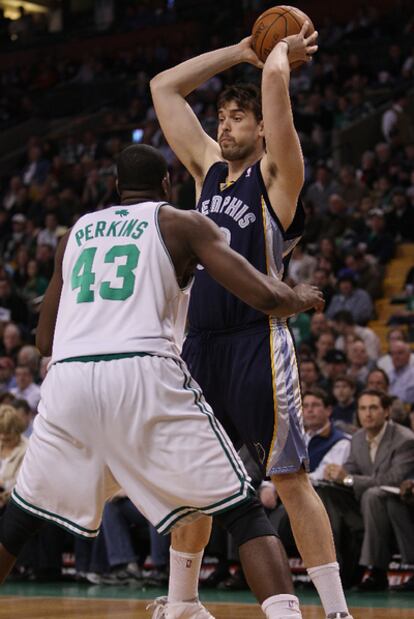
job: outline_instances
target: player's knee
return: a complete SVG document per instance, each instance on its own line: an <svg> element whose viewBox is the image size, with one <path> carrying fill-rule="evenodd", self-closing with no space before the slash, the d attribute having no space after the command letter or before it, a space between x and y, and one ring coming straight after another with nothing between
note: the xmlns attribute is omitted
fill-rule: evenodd
<svg viewBox="0 0 414 619"><path fill-rule="evenodd" d="M301 469L293 473L274 475L272 477L272 482L274 483L277 493L283 502L289 502L297 500L301 502L303 494L304 493L314 492L307 473L302 467Z"/></svg>
<svg viewBox="0 0 414 619"><path fill-rule="evenodd" d="M238 548L239 547L250 540L258 537L273 536L277 537L275 530L268 519L260 502L256 498L252 498L251 501L238 506L216 517L217 521L231 534Z"/></svg>
<svg viewBox="0 0 414 619"><path fill-rule="evenodd" d="M0 521L0 542L9 553L17 557L28 539L40 529L45 522L37 517L26 512L18 507L13 501L9 501L5 511Z"/></svg>
<svg viewBox="0 0 414 619"><path fill-rule="evenodd" d="M203 551L207 545L210 537L212 521L211 517L207 516L203 516L191 524L176 528L172 531L171 542L173 549L179 552L196 553Z"/></svg>

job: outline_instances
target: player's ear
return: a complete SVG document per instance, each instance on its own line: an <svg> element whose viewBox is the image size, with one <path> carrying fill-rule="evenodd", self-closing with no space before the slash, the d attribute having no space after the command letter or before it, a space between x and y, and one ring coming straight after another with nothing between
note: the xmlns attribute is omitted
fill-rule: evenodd
<svg viewBox="0 0 414 619"><path fill-rule="evenodd" d="M171 184L169 172L167 172L165 176L162 180L162 188L164 193L165 199L169 202L171 199Z"/></svg>
<svg viewBox="0 0 414 619"><path fill-rule="evenodd" d="M262 120L260 121L259 122L259 133L260 137L264 138L265 136L264 125L264 121Z"/></svg>

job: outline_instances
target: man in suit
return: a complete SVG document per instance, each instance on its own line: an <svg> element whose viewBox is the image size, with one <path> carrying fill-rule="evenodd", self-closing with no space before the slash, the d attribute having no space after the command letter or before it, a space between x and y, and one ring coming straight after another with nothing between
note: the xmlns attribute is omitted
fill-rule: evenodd
<svg viewBox="0 0 414 619"><path fill-rule="evenodd" d="M320 488L319 493L324 503L331 521L337 551L345 584L349 586L355 584L356 577L361 575L358 564L372 567L370 578L359 586L364 590L377 590L388 586L382 546L385 542L372 533L372 524L377 508L377 498L382 492L380 486L400 486L401 482L406 479L414 468L414 432L388 420L390 403L387 394L373 389L367 389L360 394L358 401L358 416L362 428L352 436L350 456L343 466L331 464L326 468L326 477L335 485Z"/></svg>

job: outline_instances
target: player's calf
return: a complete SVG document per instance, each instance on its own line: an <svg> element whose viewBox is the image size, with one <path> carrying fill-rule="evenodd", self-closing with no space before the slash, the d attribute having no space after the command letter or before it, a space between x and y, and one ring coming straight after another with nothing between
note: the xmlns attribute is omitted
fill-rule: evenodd
<svg viewBox="0 0 414 619"><path fill-rule="evenodd" d="M44 523L41 519L26 512L21 509L11 500L7 505L6 509L0 521L0 584L2 584L15 564L17 558L28 539L38 531Z"/></svg>

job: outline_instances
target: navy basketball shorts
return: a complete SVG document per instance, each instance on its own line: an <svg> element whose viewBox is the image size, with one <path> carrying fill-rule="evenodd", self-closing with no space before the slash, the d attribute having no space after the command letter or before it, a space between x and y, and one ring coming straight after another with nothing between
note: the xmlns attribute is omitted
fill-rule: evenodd
<svg viewBox="0 0 414 619"><path fill-rule="evenodd" d="M308 454L304 436L301 396L298 369L293 341L285 320L271 319L268 323L264 322L236 331L219 332L190 330L183 347L182 355L193 377L199 384L214 413L224 427L237 449L245 444L265 475L270 475L297 472L302 465L308 471Z"/></svg>

